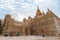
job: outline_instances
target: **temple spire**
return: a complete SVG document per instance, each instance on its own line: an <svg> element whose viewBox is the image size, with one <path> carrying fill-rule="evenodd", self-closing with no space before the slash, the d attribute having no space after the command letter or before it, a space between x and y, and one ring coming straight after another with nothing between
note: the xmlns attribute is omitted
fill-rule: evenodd
<svg viewBox="0 0 60 40"><path fill-rule="evenodd" d="M37 6L36 17L41 15L41 10L40 12L39 6Z"/></svg>

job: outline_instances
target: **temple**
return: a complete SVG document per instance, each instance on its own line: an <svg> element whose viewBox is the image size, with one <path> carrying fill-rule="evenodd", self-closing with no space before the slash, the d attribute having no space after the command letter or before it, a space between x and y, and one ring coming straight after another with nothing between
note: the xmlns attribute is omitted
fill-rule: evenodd
<svg viewBox="0 0 60 40"><path fill-rule="evenodd" d="M12 35L16 35L17 33L22 36L33 35L42 35L42 33L43 31L45 35L48 36L55 36L60 35L60 18L55 15L52 11L48 9L48 12L47 10L46 15L44 12L40 12L42 11L38 8L40 7L37 7L36 16L33 18L29 16L28 19L24 18L23 21L24 22L17 21L12 18L11 15L7 14L5 17L4 21L0 22L1 24L2 25L3 25L2 31L1 35L6 35L4 34Z"/></svg>

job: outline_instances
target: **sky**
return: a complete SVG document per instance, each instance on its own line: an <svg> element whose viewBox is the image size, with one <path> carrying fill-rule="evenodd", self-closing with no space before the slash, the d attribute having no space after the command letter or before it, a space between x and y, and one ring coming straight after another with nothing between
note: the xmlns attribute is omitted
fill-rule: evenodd
<svg viewBox="0 0 60 40"><path fill-rule="evenodd" d="M28 16L34 17L36 15L36 11L38 5L40 10L45 12L46 13L47 12L47 8L49 8L49 9L53 11L51 12L54 12L59 18L60 16L60 0L0 0L0 19L4 19L6 14L8 14L12 15L12 18L19 21L22 21L23 18L28 18Z"/></svg>

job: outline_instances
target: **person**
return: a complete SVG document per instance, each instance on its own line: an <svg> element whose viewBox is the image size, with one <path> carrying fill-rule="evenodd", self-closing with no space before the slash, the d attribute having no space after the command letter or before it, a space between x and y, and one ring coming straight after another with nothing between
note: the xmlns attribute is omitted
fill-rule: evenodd
<svg viewBox="0 0 60 40"><path fill-rule="evenodd" d="M42 36L45 37L45 33L44 35L45 31L44 29L40 30L42 31Z"/></svg>
<svg viewBox="0 0 60 40"><path fill-rule="evenodd" d="M10 31L10 36L13 36L11 32Z"/></svg>
<svg viewBox="0 0 60 40"><path fill-rule="evenodd" d="M19 32L18 33L17 31L16 36L19 36Z"/></svg>
<svg viewBox="0 0 60 40"><path fill-rule="evenodd" d="M9 36L8 35L7 31L5 34L5 37Z"/></svg>

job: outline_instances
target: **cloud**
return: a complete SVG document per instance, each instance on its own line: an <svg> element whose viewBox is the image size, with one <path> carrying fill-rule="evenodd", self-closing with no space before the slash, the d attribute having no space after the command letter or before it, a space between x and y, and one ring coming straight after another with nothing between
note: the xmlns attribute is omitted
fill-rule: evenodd
<svg viewBox="0 0 60 40"><path fill-rule="evenodd" d="M46 1L48 0L1 0L0 3L0 10L1 8L4 9L9 9L10 12L8 13L11 14L13 17L14 18L18 20L22 20L25 16L27 18L29 16L33 16L31 17L35 16L35 13L37 5L39 5L40 9L44 11L45 11L46 8L51 8L55 7L56 9L56 4L55 6L56 2L57 1L51 0ZM2 12L3 12L3 11L2 10ZM7 13L7 12L6 11L6 13Z"/></svg>
<svg viewBox="0 0 60 40"><path fill-rule="evenodd" d="M17 13L16 17L13 17L14 19L19 21L23 21L23 19L25 16L18 14Z"/></svg>
<svg viewBox="0 0 60 40"><path fill-rule="evenodd" d="M40 3L45 1L47 0L33 0L37 3Z"/></svg>
<svg viewBox="0 0 60 40"><path fill-rule="evenodd" d="M4 8L4 5L2 4L0 4L0 8Z"/></svg>

